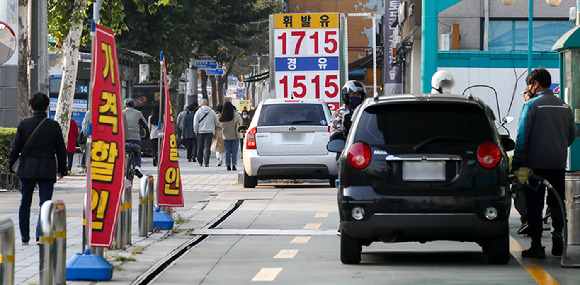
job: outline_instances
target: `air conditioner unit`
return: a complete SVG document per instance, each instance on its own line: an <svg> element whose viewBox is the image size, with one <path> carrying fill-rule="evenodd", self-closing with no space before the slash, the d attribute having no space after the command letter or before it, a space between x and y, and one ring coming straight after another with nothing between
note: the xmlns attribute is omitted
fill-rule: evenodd
<svg viewBox="0 0 580 285"><path fill-rule="evenodd" d="M439 50L445 51L449 51L451 48L452 41L451 40L451 34L441 34L439 38Z"/></svg>

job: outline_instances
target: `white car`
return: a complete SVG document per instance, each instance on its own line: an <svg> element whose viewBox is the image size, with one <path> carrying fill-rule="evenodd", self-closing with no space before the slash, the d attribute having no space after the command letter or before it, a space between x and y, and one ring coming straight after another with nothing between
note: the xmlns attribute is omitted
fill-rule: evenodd
<svg viewBox="0 0 580 285"><path fill-rule="evenodd" d="M331 114L327 104L320 100L299 100L269 99L261 103L257 108L251 123L246 134L243 150L244 176L243 184L245 188L254 188L257 184L259 179L328 179L333 187L337 174L336 153L328 152L326 146L330 138L330 122Z"/></svg>

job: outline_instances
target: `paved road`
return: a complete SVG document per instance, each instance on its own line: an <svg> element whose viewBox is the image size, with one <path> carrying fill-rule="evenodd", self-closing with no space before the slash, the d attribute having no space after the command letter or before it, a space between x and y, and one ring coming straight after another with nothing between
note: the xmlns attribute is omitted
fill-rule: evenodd
<svg viewBox="0 0 580 285"><path fill-rule="evenodd" d="M529 239L515 235L518 218L515 214L512 218L512 258L507 265L488 265L486 256L475 243L446 242L382 244L374 243L369 247L363 247L362 263L358 265L342 265L339 260L339 238L336 234L338 219L335 190L324 185L268 185L249 190L224 191L207 205L206 209L224 210L238 199L244 200L242 206L217 228L212 230L194 229L192 236L208 234L208 238L193 248L170 268L155 280L153 284L249 284L262 281L269 281L276 284L480 284L546 284L550 277L561 284L580 284L579 270L559 268L559 259L551 256L537 262L538 268L522 262L520 246L528 248ZM580 246L573 246L569 257L580 263ZM546 238L545 244L550 250L550 244Z"/></svg>

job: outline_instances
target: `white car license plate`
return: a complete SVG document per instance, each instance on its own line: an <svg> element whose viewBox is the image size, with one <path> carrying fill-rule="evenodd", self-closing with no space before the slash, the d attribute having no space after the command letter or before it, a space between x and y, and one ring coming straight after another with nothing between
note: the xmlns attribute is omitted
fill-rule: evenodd
<svg viewBox="0 0 580 285"><path fill-rule="evenodd" d="M403 181L444 181L446 178L445 161L433 161L413 162L407 161L403 163Z"/></svg>

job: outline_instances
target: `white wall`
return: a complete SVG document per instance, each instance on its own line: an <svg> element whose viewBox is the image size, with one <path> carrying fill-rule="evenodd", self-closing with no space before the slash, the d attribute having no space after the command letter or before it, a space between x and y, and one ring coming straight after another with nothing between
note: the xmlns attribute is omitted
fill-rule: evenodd
<svg viewBox="0 0 580 285"><path fill-rule="evenodd" d="M525 81L527 74L527 68L444 68L440 68L438 70L446 70L452 73L455 79L455 85L451 92L454 94L462 94L466 88L473 85L484 84L495 88L498 94L500 113L501 117L512 116L515 120L507 126L514 141L517 134L519 116L524 102L523 96L519 94L524 91L526 87ZM466 93L470 92L475 96L480 98L491 107L497 117L497 107L495 95L490 88L471 88ZM559 83L559 69L548 69L551 75L553 84ZM507 114L516 82L516 78L520 76L515 92L513 96L513 103L510 111ZM496 118L496 123L500 120Z"/></svg>

